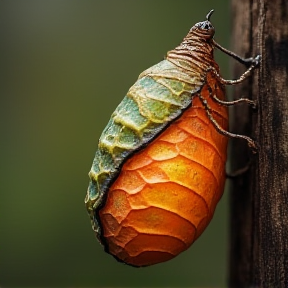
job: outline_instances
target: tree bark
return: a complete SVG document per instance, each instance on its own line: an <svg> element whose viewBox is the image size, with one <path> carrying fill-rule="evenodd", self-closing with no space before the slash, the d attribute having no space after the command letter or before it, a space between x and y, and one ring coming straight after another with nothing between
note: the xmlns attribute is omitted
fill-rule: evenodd
<svg viewBox="0 0 288 288"><path fill-rule="evenodd" d="M271 287L275 288L288 287L288 0L232 0L233 38L231 50L240 55L248 57L262 54L262 61L260 67L249 80L234 89L233 98L250 97L258 102L258 110L251 114L251 108L243 107L234 111L235 115L231 128L233 132L252 136L259 143L259 152L253 157L243 141L232 141L230 152L233 170L240 168L250 162L250 169L231 183L232 190L230 200L231 207L230 238L230 266L229 287ZM234 70L235 78L243 72L243 67L235 63Z"/></svg>

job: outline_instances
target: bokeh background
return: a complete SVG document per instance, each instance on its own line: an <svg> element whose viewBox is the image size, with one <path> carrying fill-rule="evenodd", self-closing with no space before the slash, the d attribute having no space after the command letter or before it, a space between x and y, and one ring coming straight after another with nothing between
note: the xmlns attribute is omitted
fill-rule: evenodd
<svg viewBox="0 0 288 288"><path fill-rule="evenodd" d="M216 28L216 41L229 48L230 28L230 10L228 0L217 1L209 0L198 1L186 0L147 0L143 1L127 0L0 0L0 115L1 119L0 166L0 287L7 287L163 287L222 287L226 286L228 250L228 215L227 192L224 196L209 227L190 249L171 261L150 267L137 269L118 263L109 255L105 253L95 238L83 202L88 183L88 176L100 134L113 111L142 71L163 59L166 52L178 45L194 23L205 20L205 15L214 7L212 22ZM216 57L224 76L229 75L228 57L217 53Z"/></svg>

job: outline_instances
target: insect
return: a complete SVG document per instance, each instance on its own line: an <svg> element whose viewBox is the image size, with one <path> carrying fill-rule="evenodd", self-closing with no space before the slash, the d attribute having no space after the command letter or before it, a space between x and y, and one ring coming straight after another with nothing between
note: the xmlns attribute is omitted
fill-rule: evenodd
<svg viewBox="0 0 288 288"><path fill-rule="evenodd" d="M213 10L211 10L204 21L195 24L179 46L167 53L166 59L143 72L116 109L101 136L89 176L90 181L85 202L96 235L106 251L122 262L137 267L151 265L169 260L188 248L201 234L209 223L223 192L225 179L225 166L228 137L234 137L246 140L252 149L256 149L256 143L249 137L228 132L228 119L227 106L243 102L254 105L254 101L244 98L229 102L225 100L225 86L241 83L259 63L260 57L244 59L219 45L213 38L215 30L210 21ZM238 80L225 80L219 74L219 68L213 57L213 52L216 47L248 67Z"/></svg>

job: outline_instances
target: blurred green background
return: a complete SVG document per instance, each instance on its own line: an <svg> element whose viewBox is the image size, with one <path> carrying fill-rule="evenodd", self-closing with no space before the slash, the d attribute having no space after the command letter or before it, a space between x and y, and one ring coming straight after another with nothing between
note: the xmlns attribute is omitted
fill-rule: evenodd
<svg viewBox="0 0 288 288"><path fill-rule="evenodd" d="M103 251L94 236L83 202L88 183L88 176L100 134L114 109L142 71L163 59L166 52L178 45L193 24L205 20L206 14L214 7L215 12L211 19L216 29L216 40L225 47L229 46L230 9L228 1L152 0L139 1L131 0L77 0L0 0L0 31L1 35L0 56L1 133L0 204L0 287L24 286L85 287L224 287L227 276L228 240L227 192L221 201L211 224L200 238L190 249L171 261L150 267L137 269L119 263ZM216 54L223 75L228 76L228 57Z"/></svg>

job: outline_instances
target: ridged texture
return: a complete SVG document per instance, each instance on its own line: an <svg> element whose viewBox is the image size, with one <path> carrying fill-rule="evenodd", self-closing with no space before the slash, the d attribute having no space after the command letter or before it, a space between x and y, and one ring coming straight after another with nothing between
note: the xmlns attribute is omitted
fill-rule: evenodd
<svg viewBox="0 0 288 288"><path fill-rule="evenodd" d="M196 96L191 107L184 114L143 150L137 153L125 163L118 178L110 188L105 207L100 210L100 218L104 229L103 233L108 245L108 251L121 261L136 266L145 266L169 260L188 248L201 234L212 218L216 205L221 197L223 192L225 177L225 169L227 142L227 138L216 131L207 117L206 112ZM227 113L225 108L219 106L209 99L209 93L205 85L200 92L214 110L213 116L223 128L227 128ZM217 89L218 97L223 99L223 90ZM211 83L219 86L217 82Z"/></svg>
<svg viewBox="0 0 288 288"><path fill-rule="evenodd" d="M172 258L190 246L206 227L211 219L217 203L222 195L224 186L227 139L216 131L200 99L200 95L206 99L216 120L223 129L227 129L227 110L212 100L212 95L216 95L220 99L224 99L224 90L218 75L219 69L213 58L213 41L214 29L209 21L204 21L193 26L181 44L167 54L167 59L143 72L112 115L100 138L98 148L89 174L90 182L85 202L96 235L107 251L121 261L136 266L145 266L165 261Z"/></svg>
<svg viewBox="0 0 288 288"><path fill-rule="evenodd" d="M119 173L121 165L133 152L152 140L160 132L172 121L182 113L191 103L192 99L191 95L200 90L203 80L198 73L191 77L185 71L179 70L177 66L169 61L165 60L150 68L142 73L137 81L129 90L127 94L112 115L108 124L101 135L96 153L89 176L91 179L85 201L87 209L90 215L93 228L96 233L98 238L101 239L101 229L94 211L101 205L105 194L111 183ZM184 80L179 81L179 77Z"/></svg>

